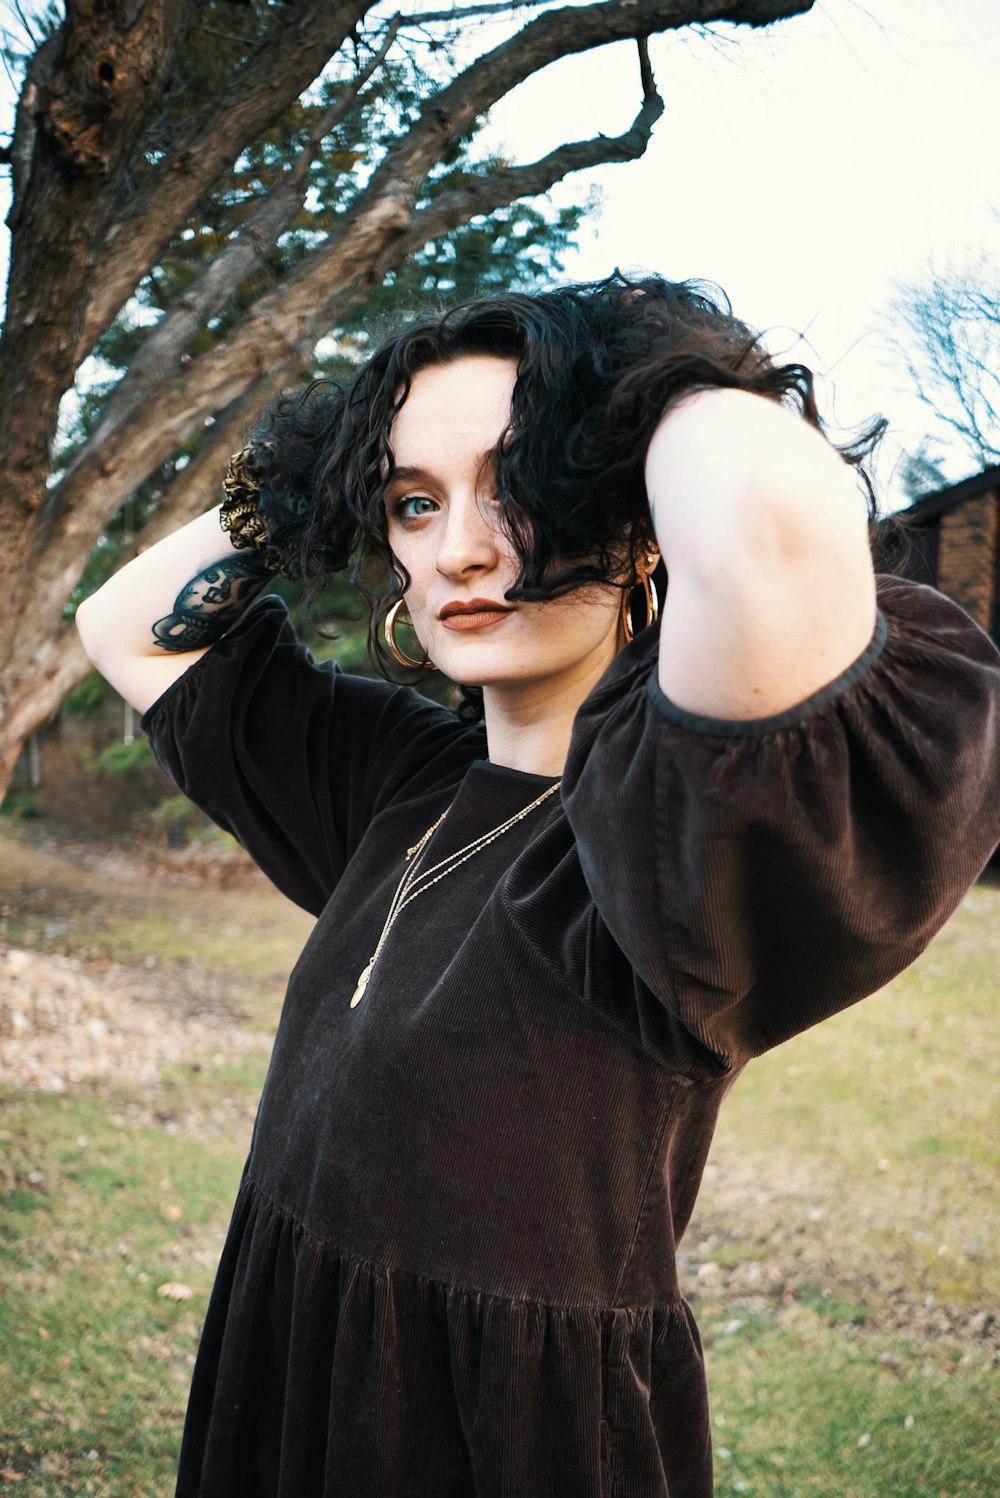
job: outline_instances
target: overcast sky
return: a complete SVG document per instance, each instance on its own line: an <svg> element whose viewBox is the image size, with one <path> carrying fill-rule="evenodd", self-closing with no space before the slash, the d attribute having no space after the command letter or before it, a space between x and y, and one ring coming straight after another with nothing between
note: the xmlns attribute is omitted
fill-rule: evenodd
<svg viewBox="0 0 1000 1498"><path fill-rule="evenodd" d="M886 490L901 440L914 447L923 430L922 408L902 393L899 374L887 364L874 327L895 279L921 278L930 261L960 263L988 248L1000 256L1000 220L990 213L1000 202L996 97L1000 75L1000 2L990 0L819 0L811 12L762 31L726 25L710 37L689 31L653 40L650 53L666 111L642 160L572 177L556 191L557 200L584 198L592 181L605 195L600 218L587 226L568 271L581 277L602 276L615 266L654 269L674 278L706 276L726 289L739 316L770 333L770 340L829 376L825 405L847 426L879 410L893 423L880 478ZM635 113L639 94L634 47L624 44L550 67L494 110L494 138L523 161L569 137L621 133ZM969 461L958 458L952 476L969 472Z"/></svg>
<svg viewBox="0 0 1000 1498"><path fill-rule="evenodd" d="M555 191L557 200L583 201L594 184L603 192L603 208L586 223L568 273L595 278L618 266L714 279L727 291L739 316L768 332L772 348L787 350L829 378L820 389L825 411L847 427L880 410L892 423L879 478L890 503L903 502L891 479L901 443L914 447L924 430L923 412L886 358L875 327L895 279L920 278L930 261L960 263L988 248L1000 258L1000 186L997 179L997 80L1000 76L1000 0L818 0L811 12L761 31L723 25L704 35L689 29L652 40L651 56L666 111L642 160L571 177ZM494 111L489 140L518 160L532 159L566 139L619 133L631 123L639 101L637 57L630 42L555 64L508 97ZM968 460L955 456L950 472L956 479L969 470ZM0 9L13 24L11 0L0 0ZM485 33L472 35L478 48L489 40ZM6 243L0 254L5 279Z"/></svg>

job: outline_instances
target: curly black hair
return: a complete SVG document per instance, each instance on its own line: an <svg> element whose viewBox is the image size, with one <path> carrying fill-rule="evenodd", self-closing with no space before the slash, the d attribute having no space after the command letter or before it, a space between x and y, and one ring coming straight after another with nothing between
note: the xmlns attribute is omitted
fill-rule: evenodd
<svg viewBox="0 0 1000 1498"><path fill-rule="evenodd" d="M734 316L725 293L710 283L646 276L633 280L617 272L602 281L559 286L539 293L490 296L409 323L378 347L350 380L341 386L319 382L295 398L283 399L265 412L253 436L264 484L260 505L271 547L281 556L286 575L305 579L307 605L319 595L331 574L354 565L353 579L371 606L370 642L377 662L386 663L380 624L410 580L388 545L383 495L393 468L391 428L419 370L473 354L510 358L518 366L509 422L493 456L500 519L520 561L520 572L505 596L514 601L546 600L593 582L629 587L636 581L638 560L654 540L644 478L645 453L664 412L694 388L736 387L788 405L822 432L811 371L800 363L776 364L756 331ZM865 465L886 426L880 418L839 452L861 474L873 524L879 511Z"/></svg>

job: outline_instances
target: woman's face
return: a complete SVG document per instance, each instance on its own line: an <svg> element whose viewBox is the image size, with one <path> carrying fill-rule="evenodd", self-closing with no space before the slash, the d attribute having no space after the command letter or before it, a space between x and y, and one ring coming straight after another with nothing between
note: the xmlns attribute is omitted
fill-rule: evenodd
<svg viewBox="0 0 1000 1498"><path fill-rule="evenodd" d="M517 366L513 361L491 356L470 356L419 371L391 430L391 441L396 467L385 498L390 548L412 578L405 598L420 644L439 669L455 682L491 688L546 682L550 687L598 675L616 654L620 591L593 585L562 598L540 603L509 603L504 596L518 575L518 557L498 523L498 502L493 491L492 455L508 422Z"/></svg>

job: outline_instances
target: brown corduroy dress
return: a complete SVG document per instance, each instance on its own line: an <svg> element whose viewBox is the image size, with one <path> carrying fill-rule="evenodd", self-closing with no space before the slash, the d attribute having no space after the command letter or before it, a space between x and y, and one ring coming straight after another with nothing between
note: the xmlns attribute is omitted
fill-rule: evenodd
<svg viewBox="0 0 1000 1498"><path fill-rule="evenodd" d="M358 1008L348 1002L379 937L410 846L450 807L428 850L427 867L527 806L553 781L487 763L486 733L414 692L313 665L276 598L263 598L143 718L160 762L186 794L237 836L278 887L319 919L291 977L250 1151L200 1346L176 1489L181 1498L701 1498L713 1492L708 1410L700 1339L676 1278L675 1249L692 1211L720 1103L746 1060L879 988L914 959L953 910L1000 840L1000 655L963 611L928 587L880 576L878 626L869 648L842 676L796 708L757 722L707 720L676 709L657 689L655 626L623 651L579 710L561 790L401 911Z"/></svg>

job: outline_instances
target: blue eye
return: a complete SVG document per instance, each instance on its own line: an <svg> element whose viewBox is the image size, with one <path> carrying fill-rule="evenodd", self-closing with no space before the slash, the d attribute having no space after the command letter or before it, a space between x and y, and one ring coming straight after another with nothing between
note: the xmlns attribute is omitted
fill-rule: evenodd
<svg viewBox="0 0 1000 1498"><path fill-rule="evenodd" d="M417 518L423 514L432 513L436 503L427 496L421 495L411 495L401 500L393 506L393 514L400 518ZM430 506L432 510L410 511L407 507L411 505L425 505Z"/></svg>

